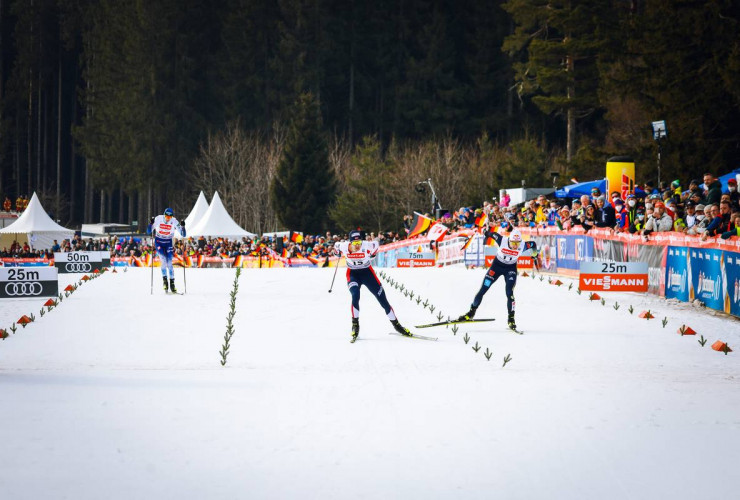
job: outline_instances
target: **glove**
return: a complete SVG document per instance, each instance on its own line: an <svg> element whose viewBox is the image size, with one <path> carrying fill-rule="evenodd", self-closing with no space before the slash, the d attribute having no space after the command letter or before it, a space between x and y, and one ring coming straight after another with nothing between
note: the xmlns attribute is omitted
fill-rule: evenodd
<svg viewBox="0 0 740 500"><path fill-rule="evenodd" d="M155 217L151 217L150 219L150 223L148 224L153 225L154 221L155 221Z"/></svg>
<svg viewBox="0 0 740 500"><path fill-rule="evenodd" d="M180 222L180 227L181 225L182 229L185 229L185 221L181 221L183 222Z"/></svg>

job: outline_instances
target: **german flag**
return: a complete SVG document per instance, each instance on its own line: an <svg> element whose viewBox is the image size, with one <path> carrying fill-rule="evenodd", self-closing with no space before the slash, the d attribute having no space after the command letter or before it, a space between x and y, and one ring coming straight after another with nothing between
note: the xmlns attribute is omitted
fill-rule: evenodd
<svg viewBox="0 0 740 500"><path fill-rule="evenodd" d="M307 255L306 257L312 264L317 265L319 264L319 260L316 256L316 254L312 254L314 255Z"/></svg>
<svg viewBox="0 0 740 500"><path fill-rule="evenodd" d="M475 220L475 225L480 228L481 228L486 225L487 217L486 213L482 213L476 217Z"/></svg>
<svg viewBox="0 0 740 500"><path fill-rule="evenodd" d="M283 247L282 251L280 255L283 258L287 258L288 256L288 252L287 248Z"/></svg>
<svg viewBox="0 0 740 500"><path fill-rule="evenodd" d="M464 243L462 247L462 251L466 251L468 249L472 242L475 237L475 233L473 233Z"/></svg>
<svg viewBox="0 0 740 500"><path fill-rule="evenodd" d="M233 265L234 268L238 268L242 267L243 263L244 257L242 254L238 254L235 258Z"/></svg>
<svg viewBox="0 0 740 500"><path fill-rule="evenodd" d="M408 236L410 238L419 235L423 233L431 226L432 220L414 211L414 216Z"/></svg>
<svg viewBox="0 0 740 500"><path fill-rule="evenodd" d="M221 259L228 259L229 257L228 253L224 252L220 252L219 255Z"/></svg>
<svg viewBox="0 0 740 500"><path fill-rule="evenodd" d="M484 243L485 246L494 246L495 244L495 239L491 237L486 237Z"/></svg>
<svg viewBox="0 0 740 500"><path fill-rule="evenodd" d="M298 232L291 231L289 236L290 240L291 241L295 243L300 243L303 241L303 237L302 233Z"/></svg>
<svg viewBox="0 0 740 500"><path fill-rule="evenodd" d="M190 255L185 255L183 260L186 267L192 267L192 256Z"/></svg>
<svg viewBox="0 0 740 500"><path fill-rule="evenodd" d="M197 267L200 268L202 267L204 260L205 256L203 254L199 254L197 257Z"/></svg>

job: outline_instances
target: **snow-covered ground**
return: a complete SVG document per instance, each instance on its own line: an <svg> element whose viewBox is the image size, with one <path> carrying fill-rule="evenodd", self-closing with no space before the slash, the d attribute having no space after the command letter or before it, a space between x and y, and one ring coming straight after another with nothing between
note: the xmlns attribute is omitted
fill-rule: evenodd
<svg viewBox="0 0 740 500"><path fill-rule="evenodd" d="M245 269L241 275L234 334L226 368L219 363L234 270L188 270L186 296L164 296L158 276L151 296L149 269L129 269L86 283L54 310L0 343L0 497L5 499L258 498L335 498L410 499L414 498L721 499L738 498L737 472L740 461L740 365L737 352L724 355L709 348L718 338L740 348L740 324L733 319L642 295L606 295L606 306L564 287L520 276L516 291L520 336L507 331L503 283L497 283L486 296L477 316L497 318L496 322L461 326L456 336L446 327L417 331L439 336L438 343L389 335L392 329L374 298L363 290L360 341L350 345L349 297L341 268L332 294L327 293L334 269ZM437 308L433 314L384 283L400 321L408 326L436 321L437 310L454 317L467 310L485 271L450 268L384 270ZM0 301L0 328L5 328L23 314L37 313L45 299ZM695 337L675 333L685 323L709 340L702 348ZM636 313L649 308L657 319L639 319ZM61 287L80 276L60 275Z"/></svg>

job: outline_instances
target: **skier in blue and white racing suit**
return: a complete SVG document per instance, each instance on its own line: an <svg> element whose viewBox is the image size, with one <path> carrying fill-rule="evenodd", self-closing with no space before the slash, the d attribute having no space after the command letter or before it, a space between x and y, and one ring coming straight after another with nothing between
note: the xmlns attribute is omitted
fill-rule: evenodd
<svg viewBox="0 0 740 500"><path fill-rule="evenodd" d="M184 238L186 234L183 221L182 225L177 219L173 217L174 211L170 208L166 208L163 214L152 219L151 224L151 233L154 237L154 243L158 256L159 256L163 282L163 287L166 293L170 289L173 293L177 293L174 277L174 271L172 261L174 252L173 243L173 238L177 232ZM169 285L168 282L168 272L169 274Z"/></svg>
<svg viewBox="0 0 740 500"><path fill-rule="evenodd" d="M359 332L359 313L360 287L364 285L376 298L385 311L386 315L398 333L407 336L411 336L410 332L400 324L393 310L388 301L380 281L377 277L371 265L371 261L376 255L379 249L379 243L375 241L365 241L363 232L356 230L349 232L349 240L335 244L334 248L337 255L344 254L346 258L348 287L352 297L352 332L351 343L357 339Z"/></svg>
<svg viewBox="0 0 740 500"><path fill-rule="evenodd" d="M474 298L469 311L458 318L458 321L467 321L474 317L477 309L481 303L482 299L493 283L503 276L505 281L508 313L508 327L516 332L514 289L517 277L517 262L520 255L530 255L536 260L538 255L537 244L533 241L524 242L520 230L509 225L507 229L511 231L508 235L486 230L485 237L493 238L498 246L497 254L487 272L480 289Z"/></svg>

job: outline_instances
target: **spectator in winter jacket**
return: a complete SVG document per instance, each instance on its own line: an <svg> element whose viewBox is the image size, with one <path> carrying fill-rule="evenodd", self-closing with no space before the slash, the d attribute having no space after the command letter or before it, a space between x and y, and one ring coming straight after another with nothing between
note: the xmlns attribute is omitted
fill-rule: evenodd
<svg viewBox="0 0 740 500"><path fill-rule="evenodd" d="M615 210L613 206L605 204L605 201L603 197L598 197L596 200L598 211L597 215L599 218L596 223L596 227L607 228L614 228L616 224L616 219Z"/></svg>
<svg viewBox="0 0 740 500"><path fill-rule="evenodd" d="M673 227L673 220L665 211L665 207L663 203L658 201L653 204L653 212L647 221L643 230L643 235L646 236L653 232L665 232L672 231Z"/></svg>
<svg viewBox="0 0 740 500"><path fill-rule="evenodd" d="M722 239L728 239L732 237L736 237L740 236L740 212L736 212L732 214L732 221L730 229L727 231L722 233L721 236Z"/></svg>
<svg viewBox="0 0 740 500"><path fill-rule="evenodd" d="M586 232L595 227L597 219L595 215L596 211L596 207L593 205L589 205L586 209L584 215L580 217L581 224Z"/></svg>
<svg viewBox="0 0 740 500"><path fill-rule="evenodd" d="M562 230L568 230L572 228L574 223L571 217L570 209L566 206L561 208L559 214L559 218L556 222L557 226Z"/></svg>
<svg viewBox="0 0 740 500"><path fill-rule="evenodd" d="M621 199L616 199L614 202L614 207L616 222L615 229L618 231L626 231L628 227L628 212L625 208L624 203Z"/></svg>
<svg viewBox="0 0 740 500"><path fill-rule="evenodd" d="M711 236L716 236L730 230L731 225L730 212L730 205L728 201L723 201L719 206L715 205L712 205L712 219L702 237L703 241L704 240Z"/></svg>
<svg viewBox="0 0 740 500"><path fill-rule="evenodd" d="M704 183L706 191L704 202L705 205L717 204L721 201L722 187L721 182L717 179L710 173L704 173Z"/></svg>
<svg viewBox="0 0 740 500"><path fill-rule="evenodd" d="M685 202L685 213L684 217L685 227L683 232L687 232L698 223L700 219L697 218L696 205L690 201Z"/></svg>
<svg viewBox="0 0 740 500"><path fill-rule="evenodd" d="M736 179L728 179L728 186L729 196L731 204L731 210L735 211L740 210L740 192L738 192L738 187Z"/></svg>

